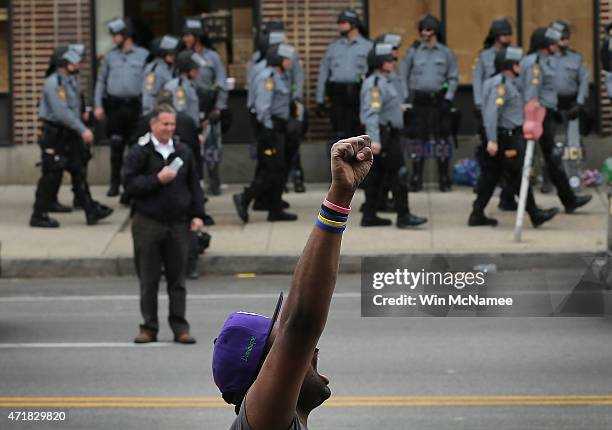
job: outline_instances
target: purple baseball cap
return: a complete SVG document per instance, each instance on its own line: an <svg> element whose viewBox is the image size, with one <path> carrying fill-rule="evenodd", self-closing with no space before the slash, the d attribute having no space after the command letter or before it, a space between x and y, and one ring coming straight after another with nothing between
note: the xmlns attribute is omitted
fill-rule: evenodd
<svg viewBox="0 0 612 430"><path fill-rule="evenodd" d="M281 293L277 302L275 310L272 318L257 314L245 312L234 312L226 320L219 335L214 341L212 364L213 379L222 394L233 394L237 396L243 396L254 382L263 363L266 344L275 322L279 315L283 300L283 294Z"/></svg>

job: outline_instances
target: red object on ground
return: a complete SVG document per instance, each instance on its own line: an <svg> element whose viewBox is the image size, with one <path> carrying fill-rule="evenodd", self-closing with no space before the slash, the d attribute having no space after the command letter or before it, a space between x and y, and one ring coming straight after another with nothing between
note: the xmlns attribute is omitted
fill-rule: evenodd
<svg viewBox="0 0 612 430"><path fill-rule="evenodd" d="M543 121L546 114L546 109L534 98L525 105L524 112L523 134L525 139L530 140L538 140L541 136L543 132Z"/></svg>

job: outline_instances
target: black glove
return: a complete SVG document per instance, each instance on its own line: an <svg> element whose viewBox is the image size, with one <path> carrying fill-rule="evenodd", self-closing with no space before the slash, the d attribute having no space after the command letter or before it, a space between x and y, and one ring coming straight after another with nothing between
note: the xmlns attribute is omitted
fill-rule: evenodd
<svg viewBox="0 0 612 430"><path fill-rule="evenodd" d="M568 110L568 116L570 120L573 120L578 118L583 108L584 107L580 104L574 104L571 109Z"/></svg>
<svg viewBox="0 0 612 430"><path fill-rule="evenodd" d="M452 111L453 105L452 101L444 98L441 104L441 111L447 113Z"/></svg>
<svg viewBox="0 0 612 430"><path fill-rule="evenodd" d="M327 111L326 107L324 103L317 103L316 112L317 117L322 118L326 117Z"/></svg>

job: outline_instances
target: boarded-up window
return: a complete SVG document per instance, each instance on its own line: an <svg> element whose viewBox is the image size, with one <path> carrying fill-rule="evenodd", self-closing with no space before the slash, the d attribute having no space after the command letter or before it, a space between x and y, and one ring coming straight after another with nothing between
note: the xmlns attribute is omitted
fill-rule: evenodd
<svg viewBox="0 0 612 430"><path fill-rule="evenodd" d="M543 26L547 26L553 21L557 19L561 19L570 23L571 33L571 47L581 53L592 77L593 73L593 9L592 2L583 0L523 0L523 37L525 49L529 49L529 42L531 34L537 27Z"/></svg>
<svg viewBox="0 0 612 430"><path fill-rule="evenodd" d="M315 87L320 63L330 42L338 37L336 20L340 11L347 7L352 7L363 17L364 5L362 0L265 0L262 4L262 23L273 19L285 22L286 32L290 43L295 46L305 71L305 103L313 110L315 102ZM332 134L328 119L320 119L310 114L310 124L307 138L313 140L328 140Z"/></svg>
<svg viewBox="0 0 612 430"><path fill-rule="evenodd" d="M440 0L377 0L370 2L370 9L369 7L371 35L374 38L383 33L392 32L402 35L402 44L399 50L400 55L403 56L411 44L420 37L417 29L419 19L426 14L431 14L439 18L440 16Z"/></svg>
<svg viewBox="0 0 612 430"><path fill-rule="evenodd" d="M0 3L0 93L5 93L9 91L9 49L8 44L9 36L8 13L8 0L1 0Z"/></svg>
<svg viewBox="0 0 612 430"><path fill-rule="evenodd" d="M460 74L460 83L472 83L472 66L483 46L484 39L488 33L491 23L494 19L504 17L509 19L513 24L516 44L516 0L461 0L461 1L447 1L447 20L446 29L448 45L454 52L457 58Z"/></svg>

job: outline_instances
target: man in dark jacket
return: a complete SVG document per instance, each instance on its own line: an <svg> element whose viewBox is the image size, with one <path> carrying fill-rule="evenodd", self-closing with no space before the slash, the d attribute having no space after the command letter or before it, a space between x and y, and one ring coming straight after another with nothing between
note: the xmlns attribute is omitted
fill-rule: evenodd
<svg viewBox="0 0 612 430"><path fill-rule="evenodd" d="M190 242L190 231L198 231L203 227L204 209L204 199L192 151L174 136L176 125L176 113L171 106L162 104L156 107L150 121L151 132L142 136L129 152L124 167L124 188L132 199L133 220L132 227L135 266L140 282L140 304L144 323L140 327L140 334L133 340L137 343L156 342L159 327L157 315L157 298L162 265L165 273L169 298L169 323L176 342L188 344L195 343L195 339L189 334L189 325L185 318L186 304L185 274Z"/></svg>

